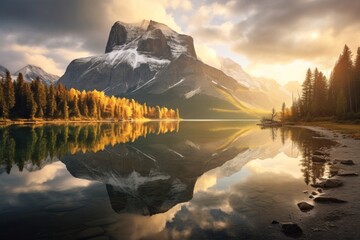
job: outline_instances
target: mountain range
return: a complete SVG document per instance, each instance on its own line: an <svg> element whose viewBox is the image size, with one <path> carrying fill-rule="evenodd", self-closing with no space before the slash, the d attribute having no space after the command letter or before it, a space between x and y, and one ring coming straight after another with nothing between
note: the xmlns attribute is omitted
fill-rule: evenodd
<svg viewBox="0 0 360 240"><path fill-rule="evenodd" d="M43 83L47 85L61 83L66 87L82 90L94 90L103 91L108 95L132 98L150 105L159 105L171 108L179 108L182 118L254 118L268 113L273 107L280 108L282 103L291 104L292 94L296 94L301 87L298 82L290 82L283 87L274 80L254 77L245 72L241 66L229 58L219 58L220 65L219 69L206 64L198 58L194 46L192 37L184 34L179 34L164 24L153 21L144 21L132 24L117 21L111 28L104 54L73 60L67 68L65 74L61 77L48 73L39 67L28 65L14 73L14 79L21 71L26 81L32 81L38 76ZM0 65L0 78L8 70Z"/></svg>
<svg viewBox="0 0 360 240"><path fill-rule="evenodd" d="M20 69L14 73L12 75L12 80L16 80L19 73L22 73L24 78L25 82L31 82L34 80L38 77L43 84L47 85L56 84L59 78L59 76L52 74L48 73L40 67L32 65L26 65L26 66ZM0 79L5 78L6 74L9 70L7 68L0 65Z"/></svg>

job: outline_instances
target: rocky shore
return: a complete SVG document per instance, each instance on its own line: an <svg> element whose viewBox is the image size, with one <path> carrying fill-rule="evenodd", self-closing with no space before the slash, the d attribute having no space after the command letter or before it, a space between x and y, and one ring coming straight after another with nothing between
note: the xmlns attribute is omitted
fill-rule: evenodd
<svg viewBox="0 0 360 240"><path fill-rule="evenodd" d="M328 172L326 172L324 178L320 179L303 191L305 200L298 203L299 213L290 219L275 219L272 224L278 224L280 231L284 234L278 239L287 239L292 236L301 239L360 239L360 228L358 227L360 223L360 177L357 176L360 172L360 141L355 139L348 135L318 127L302 126L316 132L322 137L337 142L336 146L329 149L323 149L313 152L312 159L313 163L326 164L328 167Z"/></svg>

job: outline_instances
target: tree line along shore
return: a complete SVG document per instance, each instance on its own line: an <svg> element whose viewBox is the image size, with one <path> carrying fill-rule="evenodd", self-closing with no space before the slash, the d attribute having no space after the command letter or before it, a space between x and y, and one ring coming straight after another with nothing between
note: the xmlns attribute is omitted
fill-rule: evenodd
<svg viewBox="0 0 360 240"><path fill-rule="evenodd" d="M110 121L157 119L180 119L179 109L169 109L165 107L155 106L147 106L147 103L141 104L133 99L129 99L105 95L104 92L95 90L91 91L80 91L72 88L68 91L61 83L56 86L52 85L49 86L42 84L39 78L29 83L25 81L23 76L20 72L15 82L13 81L8 71L5 78L0 83L0 121L4 122L9 121L18 122L41 121L101 121L105 120Z"/></svg>
<svg viewBox="0 0 360 240"><path fill-rule="evenodd" d="M334 66L329 79L320 71L316 67L314 70L308 69L303 83L301 93L297 92L297 96L293 96L292 106L286 107L284 102L279 113L273 108L271 115L262 119L262 123L270 125L281 125L285 123L292 123L320 121L343 123L343 122L356 124L360 124L360 46L357 50L356 56L353 61L351 49L345 44L343 51Z"/></svg>

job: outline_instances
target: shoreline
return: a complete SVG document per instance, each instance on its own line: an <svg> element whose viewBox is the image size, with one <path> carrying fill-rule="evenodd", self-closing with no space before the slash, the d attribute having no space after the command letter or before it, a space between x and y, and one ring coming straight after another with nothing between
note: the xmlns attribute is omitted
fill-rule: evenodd
<svg viewBox="0 0 360 240"><path fill-rule="evenodd" d="M298 239L360 239L360 230L356 230L360 220L359 212L360 206L360 176L340 176L336 175L328 179L337 179L343 182L343 186L336 188L323 189L319 196L328 196L347 201L348 202L343 204L333 203L319 203L315 202L306 195L303 200L313 205L314 209L308 213L299 213L294 216L292 221L299 224L305 234ZM326 128L321 126L301 125L290 126L308 129L317 133L323 137L337 143L338 144L328 150L330 162L325 163L336 169L358 173L360 173L360 143L359 139L345 132L341 132L340 128ZM337 160L352 160L355 165L343 165ZM309 189L316 190L316 187L309 186Z"/></svg>
<svg viewBox="0 0 360 240"><path fill-rule="evenodd" d="M52 124L65 124L82 123L86 124L93 123L112 123L133 122L137 122L142 123L154 121L167 121L165 122L174 121L180 121L183 119L149 119L145 118L143 119L119 120L114 120L106 119L102 120L92 119L67 120L58 119L48 120L43 120L45 119L39 120L8 120L0 120L0 126L21 125L33 125Z"/></svg>

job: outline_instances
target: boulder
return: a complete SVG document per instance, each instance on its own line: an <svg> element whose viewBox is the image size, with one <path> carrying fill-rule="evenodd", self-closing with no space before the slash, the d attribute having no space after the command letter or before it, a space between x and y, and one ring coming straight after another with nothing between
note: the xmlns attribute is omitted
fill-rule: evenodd
<svg viewBox="0 0 360 240"><path fill-rule="evenodd" d="M307 212L313 209L314 207L314 206L306 202L301 202L297 204L297 205L302 212Z"/></svg>
<svg viewBox="0 0 360 240"><path fill-rule="evenodd" d="M313 187L326 188L334 188L339 187L343 185L343 182L341 180L335 179L325 179L327 180L320 181L310 185Z"/></svg>
<svg viewBox="0 0 360 240"><path fill-rule="evenodd" d="M341 160L340 163L344 165L354 165L354 164L353 160Z"/></svg>
<svg viewBox="0 0 360 240"><path fill-rule="evenodd" d="M291 222L280 222L280 227L281 229L284 233L285 234L292 237L297 237L301 236L303 232L301 228L295 223Z"/></svg>

